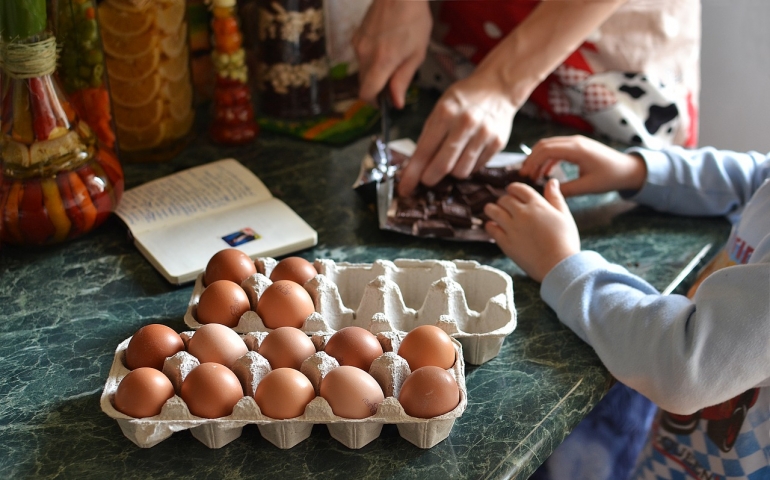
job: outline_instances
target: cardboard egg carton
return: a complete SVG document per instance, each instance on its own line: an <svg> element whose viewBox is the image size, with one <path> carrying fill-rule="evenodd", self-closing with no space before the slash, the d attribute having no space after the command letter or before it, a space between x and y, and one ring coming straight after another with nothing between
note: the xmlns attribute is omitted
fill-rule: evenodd
<svg viewBox="0 0 770 480"><path fill-rule="evenodd" d="M511 278L500 270L471 261L459 260L454 261L398 259L393 261L378 260L371 264L339 262L327 259L316 259L314 265L319 274L304 285L314 301L315 312L306 319L302 329L308 335L332 333L346 326L359 326L374 333L395 332L407 332L418 326L427 324L439 326L462 344L466 363L479 365L495 357L499 352L504 340L516 327L516 315ZM269 331L253 308L266 288L271 284L269 276L277 263L276 259L266 257L255 260L258 272L247 279L241 284L249 297L253 309L242 316L234 330L240 333ZM185 323L195 330L201 326L196 317L197 303L204 288L201 274L196 281L185 317Z"/></svg>
<svg viewBox="0 0 770 480"><path fill-rule="evenodd" d="M246 425L256 424L261 435L280 449L288 449L308 438L315 424L325 424L332 437L351 449L361 448L377 438L384 424L396 424L400 435L409 442L421 448L429 448L447 438L456 419L461 416L467 405L467 390L465 382L462 347L458 341L452 340L456 350L456 362L449 371L458 383L460 394L459 404L452 411L430 419L415 418L407 415L397 399L402 384L410 372L408 363L396 353L405 333L399 332L381 333L377 335L385 353L374 361L369 372L381 386L386 399L378 406L375 415L362 419L346 419L334 414L328 402L318 394L320 382L329 371L340 365L322 350L330 334L317 334L312 336L317 352L302 363L301 371L311 380L317 396L307 405L303 415L292 419L276 420L263 415L253 397L260 380L271 371L268 361L256 351L267 333L253 332L242 336L249 349L248 353L237 360L232 369L241 381L245 395L236 405L232 414L226 417L211 419L197 417L191 413L179 394L182 382L188 373L200 363L196 358L184 351L166 359L163 371L172 381L177 394L165 403L159 415L138 420L121 413L114 406L114 395L120 382L129 372L124 362L125 354L130 338L125 340L117 347L110 373L100 400L102 410L117 421L125 436L140 447L149 448L170 437L174 432L189 429L193 436L210 448L219 448L237 439ZM194 335L194 331L181 334L188 337Z"/></svg>

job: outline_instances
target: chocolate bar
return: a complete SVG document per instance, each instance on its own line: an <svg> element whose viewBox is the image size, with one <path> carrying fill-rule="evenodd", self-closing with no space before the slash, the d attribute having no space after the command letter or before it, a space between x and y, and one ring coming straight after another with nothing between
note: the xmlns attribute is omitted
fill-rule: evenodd
<svg viewBox="0 0 770 480"><path fill-rule="evenodd" d="M418 236L447 237L476 240L487 238L483 228L484 223L490 219L483 213L485 204L495 202L506 193L505 187L512 182L525 182L539 191L543 189L537 186L528 178L520 175L518 168L506 167L484 167L467 179L459 180L447 175L440 183L433 187L419 185L411 197L394 199L394 209L388 214L393 225L398 225L400 229L411 227L412 234ZM396 181L401 179L397 172Z"/></svg>

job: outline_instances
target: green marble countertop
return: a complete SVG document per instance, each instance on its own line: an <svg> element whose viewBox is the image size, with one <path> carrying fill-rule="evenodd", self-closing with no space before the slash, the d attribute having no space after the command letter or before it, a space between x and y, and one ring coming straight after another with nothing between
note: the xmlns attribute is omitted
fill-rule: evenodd
<svg viewBox="0 0 770 480"><path fill-rule="evenodd" d="M449 437L431 449L419 449L399 436L395 425L385 425L379 438L359 450L350 450L331 438L325 426L316 424L310 437L292 449L280 450L261 437L255 425L246 426L241 437L220 449L209 449L184 430L149 449L140 449L124 436L116 422L100 411L100 397L117 345L147 323L163 323L179 331L187 330L183 318L193 285L173 286L166 282L133 246L122 223L114 216L87 237L39 251L5 247L0 248L0 475L4 478L358 478L527 478L599 400L611 385L611 378L591 349L561 324L540 299L537 285L493 245L421 239L379 230L375 211L351 188L369 142L368 138L344 147L332 147L264 133L253 146L234 148L216 147L202 134L178 157L169 163L124 165L127 188L187 167L232 156L252 170L318 232L318 246L298 253L307 259L324 258L352 262L402 258L471 259L511 274L519 323L496 358L480 366L466 365L468 404L465 413L456 421ZM662 290L706 243L723 244L730 228L725 220L681 218L663 215L620 201L615 194L570 200L583 236L583 248L596 250L637 273ZM394 137L416 138L433 98L424 94L419 102L396 115ZM516 120L511 146L573 131L523 117ZM205 131L206 115L199 115L198 131Z"/></svg>

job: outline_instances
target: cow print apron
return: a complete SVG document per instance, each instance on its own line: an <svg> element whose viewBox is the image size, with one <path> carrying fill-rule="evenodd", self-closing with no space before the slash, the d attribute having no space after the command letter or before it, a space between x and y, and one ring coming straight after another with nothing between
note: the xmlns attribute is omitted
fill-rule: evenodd
<svg viewBox="0 0 770 480"><path fill-rule="evenodd" d="M522 112L546 118L627 144L655 148L671 145L697 147L700 40L700 0L629 0L534 90ZM441 3L437 14L435 32L443 32L429 47L428 57L420 69L418 82L421 86L444 89L457 80L468 76L482 58L538 5L538 1L518 0L496 1L456 0Z"/></svg>

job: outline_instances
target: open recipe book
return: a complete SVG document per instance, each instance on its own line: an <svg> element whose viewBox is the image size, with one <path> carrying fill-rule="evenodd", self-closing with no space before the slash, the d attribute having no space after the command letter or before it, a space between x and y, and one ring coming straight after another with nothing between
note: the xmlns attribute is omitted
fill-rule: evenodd
<svg viewBox="0 0 770 480"><path fill-rule="evenodd" d="M218 251L235 246L251 257L283 255L316 245L318 233L282 201L274 197L258 177L234 159L225 159L182 171L147 183L125 192L115 213L128 225L137 247L156 269L171 283L180 284L194 280L205 268L207 262Z"/></svg>

